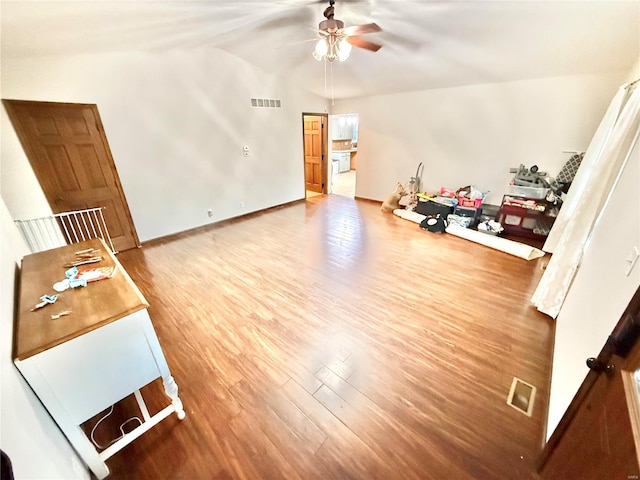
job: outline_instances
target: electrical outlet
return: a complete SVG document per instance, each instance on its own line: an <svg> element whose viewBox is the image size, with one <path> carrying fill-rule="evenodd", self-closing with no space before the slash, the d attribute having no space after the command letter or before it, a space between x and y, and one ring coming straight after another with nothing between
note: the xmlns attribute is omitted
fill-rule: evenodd
<svg viewBox="0 0 640 480"><path fill-rule="evenodd" d="M207 211L208 217L213 217L213 211L212 209L208 209Z"/></svg>
<svg viewBox="0 0 640 480"><path fill-rule="evenodd" d="M244 208L245 206L245 204L242 200L240 203L241 208Z"/></svg>

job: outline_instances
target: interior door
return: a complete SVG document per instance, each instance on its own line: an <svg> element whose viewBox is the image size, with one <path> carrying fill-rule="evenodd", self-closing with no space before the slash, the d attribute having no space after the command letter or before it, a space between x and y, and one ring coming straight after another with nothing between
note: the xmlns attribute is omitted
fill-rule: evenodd
<svg viewBox="0 0 640 480"><path fill-rule="evenodd" d="M89 208L102 207L108 230L116 250L121 251L139 246L138 238L121 185L96 105L3 100L8 113L37 178L54 213L81 210Z"/></svg>
<svg viewBox="0 0 640 480"><path fill-rule="evenodd" d="M598 356L587 360L590 371L568 409L542 453L540 464L541 478L545 480L566 479L640 479L640 459L638 455L640 435L640 394L639 384L634 374L640 367L640 287L616 327Z"/></svg>
<svg viewBox="0 0 640 480"><path fill-rule="evenodd" d="M326 177L326 141L327 134L326 129L327 119L327 115L303 115L304 129L304 156L305 190L321 193L325 193Z"/></svg>

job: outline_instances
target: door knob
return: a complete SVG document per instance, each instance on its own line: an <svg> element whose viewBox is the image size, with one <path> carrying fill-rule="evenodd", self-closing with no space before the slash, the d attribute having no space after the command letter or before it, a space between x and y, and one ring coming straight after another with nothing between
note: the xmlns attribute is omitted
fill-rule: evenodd
<svg viewBox="0 0 640 480"><path fill-rule="evenodd" d="M613 371L615 367L613 363L608 363L606 364L600 361L598 358L591 357L586 360L586 364L589 369L598 373L609 373Z"/></svg>

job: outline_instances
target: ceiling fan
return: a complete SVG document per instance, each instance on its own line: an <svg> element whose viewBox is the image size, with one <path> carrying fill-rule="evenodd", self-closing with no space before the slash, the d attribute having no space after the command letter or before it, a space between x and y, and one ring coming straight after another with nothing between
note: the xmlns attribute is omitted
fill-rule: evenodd
<svg viewBox="0 0 640 480"><path fill-rule="evenodd" d="M338 19L334 18L334 8L335 0L329 0L329 6L325 9L323 14L326 19L320 22L318 30L321 38L317 43L313 55L319 61L325 59L331 62L336 60L343 61L347 59L351 50L351 46L361 48L375 52L382 46L359 37L359 35L383 31L376 23L372 23L356 26L344 27L344 22Z"/></svg>

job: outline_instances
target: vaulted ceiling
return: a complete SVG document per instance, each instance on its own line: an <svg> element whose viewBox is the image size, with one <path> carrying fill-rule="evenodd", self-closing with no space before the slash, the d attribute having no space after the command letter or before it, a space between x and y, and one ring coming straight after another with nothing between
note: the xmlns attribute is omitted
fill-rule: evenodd
<svg viewBox="0 0 640 480"><path fill-rule="evenodd" d="M531 1L336 0L336 17L344 21L346 26L375 22L383 28L382 32L370 34L365 37L384 46L376 53L354 48L347 62L327 65L327 74L333 77L333 96L337 98L570 74L620 71L630 68L640 55L640 0L614 1L559 1L549 0ZM325 66L311 57L316 30L329 0L211 0L177 1L153 0L123 1L88 0L82 1L3 1L0 10L2 56L17 56L199 48L219 48L325 97L332 95L325 85Z"/></svg>

